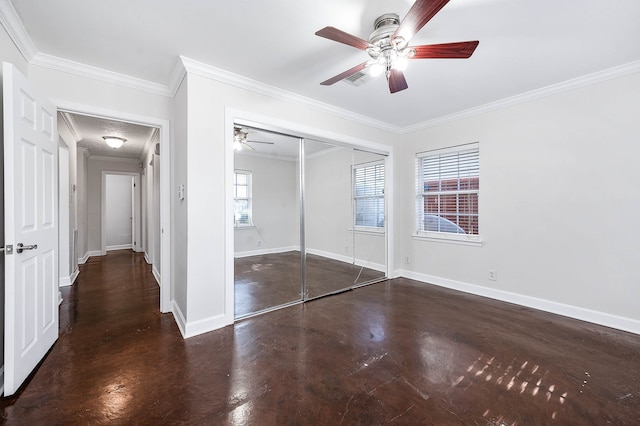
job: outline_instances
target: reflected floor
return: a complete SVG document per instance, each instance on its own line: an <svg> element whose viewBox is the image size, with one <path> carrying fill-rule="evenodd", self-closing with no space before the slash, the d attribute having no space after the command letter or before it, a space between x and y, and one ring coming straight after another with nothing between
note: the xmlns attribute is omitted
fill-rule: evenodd
<svg viewBox="0 0 640 426"><path fill-rule="evenodd" d="M235 259L235 313L236 317L259 311L280 305L300 300L300 252L294 251L245 257ZM307 254L306 277L308 297L316 297L384 277L384 273L378 271L331 259L320 256Z"/></svg>

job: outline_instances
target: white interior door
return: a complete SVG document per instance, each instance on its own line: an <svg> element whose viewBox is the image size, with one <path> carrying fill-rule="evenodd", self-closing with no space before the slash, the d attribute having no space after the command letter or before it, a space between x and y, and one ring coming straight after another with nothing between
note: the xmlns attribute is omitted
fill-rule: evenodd
<svg viewBox="0 0 640 426"><path fill-rule="evenodd" d="M58 218L57 167L58 142L56 112L52 104L33 89L27 79L11 64L3 63L4 117L4 186L5 208L5 294L4 389L5 396L14 394L30 373L44 356L58 337ZM9 245L13 248L12 253L7 249Z"/></svg>

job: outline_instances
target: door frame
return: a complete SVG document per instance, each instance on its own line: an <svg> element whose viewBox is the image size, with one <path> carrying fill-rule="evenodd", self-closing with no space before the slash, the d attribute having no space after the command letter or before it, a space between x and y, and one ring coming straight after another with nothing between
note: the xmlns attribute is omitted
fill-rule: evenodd
<svg viewBox="0 0 640 426"><path fill-rule="evenodd" d="M81 114L151 127L159 128L159 135L158 139L162 152L166 155L160 155L160 222L161 227L160 270L160 311L164 313L172 311L171 295L172 291L171 258L171 199L170 195L171 169L171 159L170 153L172 152L170 122L164 119L139 115L130 113L57 99L52 99L52 103L56 106L58 111Z"/></svg>
<svg viewBox="0 0 640 426"><path fill-rule="evenodd" d="M107 255L106 232L106 219L107 215L106 196L106 175L120 175L132 177L136 188L132 188L132 194L133 198L132 203L133 215L132 226L132 250L138 253L142 242L142 238L141 231L138 239L136 233L142 229L141 212L142 196L141 183L141 173L137 172L102 170L101 177L101 247L102 255ZM133 244L134 240L137 244Z"/></svg>
<svg viewBox="0 0 640 426"><path fill-rule="evenodd" d="M233 193L234 153L233 146L234 130L236 123L289 135L295 137L329 143L336 145L364 149L371 152L382 154L386 156L385 164L386 216L385 220L387 236L386 241L386 276L394 279L394 220L394 172L393 168L394 158L394 146L384 144L302 124L235 108L227 107L225 111L225 175L226 179L225 192L226 221L225 230L225 317L227 325L235 323L234 306L235 301L234 282L234 239L233 208L234 204Z"/></svg>

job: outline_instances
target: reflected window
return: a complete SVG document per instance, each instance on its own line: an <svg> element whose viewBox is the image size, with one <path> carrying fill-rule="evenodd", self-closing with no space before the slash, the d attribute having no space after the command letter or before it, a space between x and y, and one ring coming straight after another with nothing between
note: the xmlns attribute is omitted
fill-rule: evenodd
<svg viewBox="0 0 640 426"><path fill-rule="evenodd" d="M479 145L475 143L446 149L425 152L418 155L417 162L417 198L418 232L427 233L432 232L456 234L479 235L478 223L479 173Z"/></svg>
<svg viewBox="0 0 640 426"><path fill-rule="evenodd" d="M252 176L251 171L241 170L234 170L234 227L252 226L251 216L251 180Z"/></svg>
<svg viewBox="0 0 640 426"><path fill-rule="evenodd" d="M384 198L384 188L385 182L383 161L375 162L353 166L353 183L354 205L354 227L380 228L384 228L384 217L385 213Z"/></svg>

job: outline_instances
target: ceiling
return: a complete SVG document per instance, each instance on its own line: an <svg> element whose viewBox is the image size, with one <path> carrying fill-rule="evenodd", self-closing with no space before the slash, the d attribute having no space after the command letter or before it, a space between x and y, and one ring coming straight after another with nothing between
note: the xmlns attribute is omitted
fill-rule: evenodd
<svg viewBox="0 0 640 426"><path fill-rule="evenodd" d="M102 156L141 159L146 145L154 140L157 135L157 129L140 125L91 116L65 112L58 112L58 121L64 121L70 129L79 147L86 148L91 156ZM127 139L122 147L115 149L108 146L102 136L115 136Z"/></svg>
<svg viewBox="0 0 640 426"><path fill-rule="evenodd" d="M384 13L397 12L402 18L413 4L412 0L283 0L273 1L255 0L215 1L189 0L112 0L108 1L66 0L49 1L11 0L38 53L54 56L168 86L179 55L348 112L399 130L441 117L640 60L640 2L636 0L451 0L411 41L411 45L473 40L481 43L470 59L429 59L412 61L405 73L409 89L391 95L382 76L356 87L341 82L327 87L319 83L366 60L366 52L313 35L324 26L333 26L362 38L367 39L375 18Z"/></svg>

